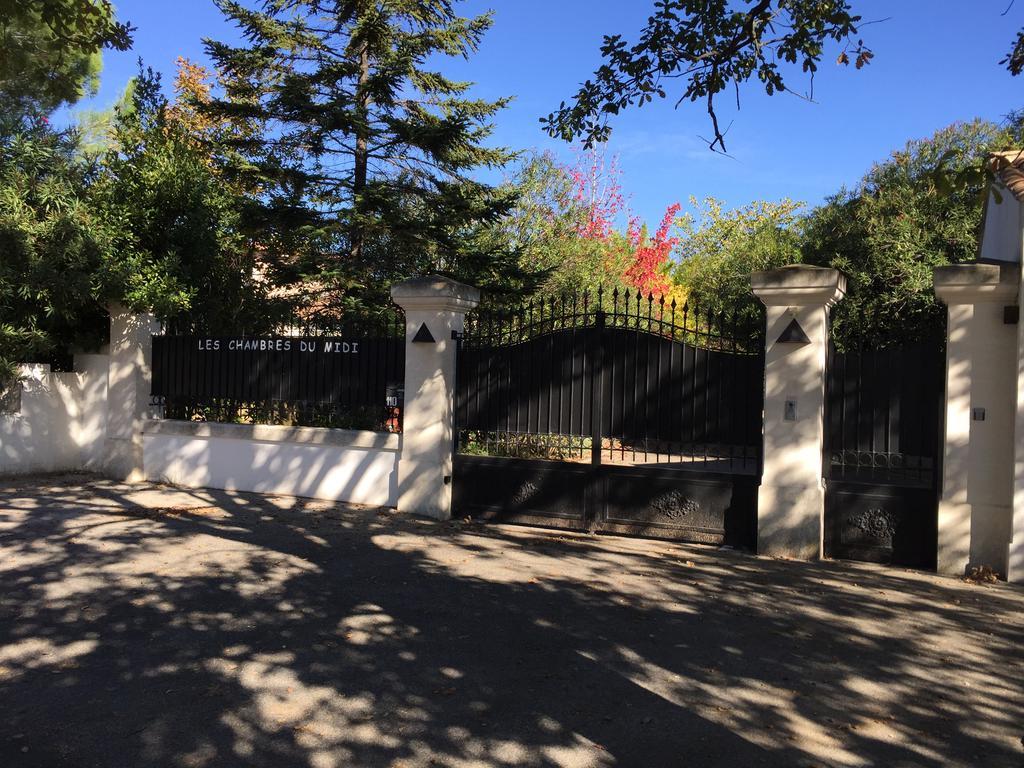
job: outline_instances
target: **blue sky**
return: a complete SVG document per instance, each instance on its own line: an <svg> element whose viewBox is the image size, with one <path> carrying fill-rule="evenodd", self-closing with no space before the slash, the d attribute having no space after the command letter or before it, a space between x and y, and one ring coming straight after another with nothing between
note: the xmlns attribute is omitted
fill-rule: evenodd
<svg viewBox="0 0 1024 768"><path fill-rule="evenodd" d="M669 203L712 195L735 207L759 199L794 198L814 205L844 185L854 184L870 166L910 139L925 137L951 122L979 117L999 121L1009 110L1024 106L1024 77L1013 78L998 64L1024 20L1024 2L1009 7L1009 0L853 0L865 20L886 20L862 28L862 36L876 54L872 64L859 72L832 64L838 51L830 51L815 80L813 104L789 95L769 97L752 84L741 90L741 109L737 114L726 97L721 100L723 124L734 121L726 139L732 158L713 154L699 137L710 133L706 115L699 105L686 104L676 111L665 101L619 116L607 151L619 156L631 208L653 225ZM599 47L603 33L618 33L633 39L648 15L654 0L467 0L459 5L465 16L493 8L496 17L479 53L467 62L456 60L446 72L477 83L474 93L481 97L515 96L515 101L497 120L496 141L511 147L549 149L570 161L573 153L564 143L547 138L537 120L568 98L600 62ZM136 70L136 57L163 73L169 86L179 54L205 63L201 38L236 39L211 0L119 0L118 15L138 27L132 52L106 53L100 94L79 107L95 108L110 105ZM796 75L790 85L804 91L806 82Z"/></svg>

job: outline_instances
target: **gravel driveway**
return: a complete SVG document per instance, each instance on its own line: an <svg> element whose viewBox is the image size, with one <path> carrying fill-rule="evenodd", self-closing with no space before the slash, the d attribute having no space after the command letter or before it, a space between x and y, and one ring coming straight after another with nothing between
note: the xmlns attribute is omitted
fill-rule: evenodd
<svg viewBox="0 0 1024 768"><path fill-rule="evenodd" d="M978 586L925 574L856 564L784 562L702 547L424 521L385 511L288 498L130 486L75 474L0 481L0 766L55 766L392 766L738 766L1024 766L1024 590L1004 585Z"/></svg>

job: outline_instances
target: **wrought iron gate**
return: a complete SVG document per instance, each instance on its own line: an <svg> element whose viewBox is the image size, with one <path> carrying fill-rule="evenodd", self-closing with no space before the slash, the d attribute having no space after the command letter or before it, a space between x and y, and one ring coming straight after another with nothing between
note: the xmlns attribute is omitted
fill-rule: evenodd
<svg viewBox="0 0 1024 768"><path fill-rule="evenodd" d="M456 397L456 449L453 510L459 515L593 531L616 532L753 548L756 536L756 494L760 476L763 391L762 318L739 318L696 312L691 306L618 292L534 302L513 310L477 311L470 315L459 342Z"/></svg>
<svg viewBox="0 0 1024 768"><path fill-rule="evenodd" d="M829 349L826 387L825 430L826 463L825 550L828 556L934 569L937 543L937 510L941 477L941 448L944 394L944 352L941 342L926 342L904 347L837 352L832 344Z"/></svg>

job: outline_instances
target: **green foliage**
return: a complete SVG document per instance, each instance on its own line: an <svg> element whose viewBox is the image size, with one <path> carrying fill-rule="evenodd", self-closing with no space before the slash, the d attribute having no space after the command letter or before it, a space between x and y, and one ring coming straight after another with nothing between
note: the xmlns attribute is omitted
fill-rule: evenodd
<svg viewBox="0 0 1024 768"><path fill-rule="evenodd" d="M102 341L106 316L98 297L97 276L101 273L110 245L110 232L89 206L84 193L96 170L79 157L74 133L54 131L43 118L25 118L18 129L0 137L0 315L5 321L0 327L0 379L12 375L16 363L37 361L73 345L89 347Z"/></svg>
<svg viewBox="0 0 1024 768"><path fill-rule="evenodd" d="M512 157L507 150L484 145L492 130L490 120L508 100L486 101L469 97L469 83L455 81L430 68L445 57L472 55L492 21L489 15L463 19L454 13L452 0L397 0L389 2L302 0L266 3L257 11L231 0L219 0L218 5L248 41L243 47L207 40L207 51L222 74L223 93L203 108L211 118L254 123L260 128L234 140L230 169L242 183L255 189L249 227L274 235L288 257L282 265L327 303L343 295L373 302L385 301L388 283L412 274L436 271L492 289L529 278L518 273L516 257L486 235L514 203L510 194L469 179L469 173L483 167L500 167Z"/></svg>
<svg viewBox="0 0 1024 768"><path fill-rule="evenodd" d="M519 254L521 273L537 277L536 286L541 295L564 295L603 288L625 287L623 275L631 262L631 249L627 236L614 230L612 220L620 211L622 204L618 173L614 163L607 164L598 156L582 156L575 167L568 167L557 162L551 153L535 153L526 155L504 187L515 193L515 204L490 235L502 241L504 250Z"/></svg>
<svg viewBox="0 0 1024 768"><path fill-rule="evenodd" d="M109 0L0 0L0 96L6 103L5 110L12 111L12 104L35 104L44 114L63 103L73 103L84 95L95 91L101 64L100 53L105 47L125 51L131 46L131 27L116 20L113 7Z"/></svg>
<svg viewBox="0 0 1024 768"><path fill-rule="evenodd" d="M622 276L632 262L630 244L626 236L614 231L608 238L601 240L589 238L571 237L558 242L547 260L556 265L543 285L543 293L556 296L584 292L594 292L600 287L607 291L617 288L623 290L628 287ZM559 261L553 260L556 254Z"/></svg>
<svg viewBox="0 0 1024 768"><path fill-rule="evenodd" d="M114 149L114 127L119 112L126 112L133 109L134 100L133 96L136 81L133 77L128 83L115 104L108 108L100 110L75 110L74 119L77 127L79 152L90 161L99 161L109 152Z"/></svg>
<svg viewBox="0 0 1024 768"><path fill-rule="evenodd" d="M945 127L929 139L912 141L884 162L875 165L854 189L845 189L803 216L799 204L786 200L775 203L759 202L738 210L725 211L721 203L707 199L698 218L687 216L679 222L681 239L672 276L683 297L715 313L734 311L751 321L760 311L749 290L749 273L799 262L836 268L847 274L848 296L832 310L832 335L841 349L863 345L883 346L943 336L944 312L932 291L932 273L936 266L974 261L977 256L984 196L992 175L983 171L985 158L993 151L1021 145L1022 120L1014 114L1003 128L981 120Z"/></svg>
<svg viewBox="0 0 1024 768"><path fill-rule="evenodd" d="M744 4L719 0L655 0L654 9L635 44L629 44L618 34L605 36L600 50L605 62L585 81L569 104L562 102L557 110L541 120L549 135L569 141L582 137L588 147L607 140L611 130L607 120L622 111L671 96L676 104L703 102L714 129L710 148L726 152L724 131L720 127L714 99L725 90L735 90L738 105L740 85L756 79L770 96L790 90L791 68L809 77L809 96L813 94L813 78L830 42L843 45L835 63L863 68L875 55L857 36L861 17L854 12L858 3L845 0L747 0ZM1012 39L1011 48L1000 62L1013 77L1024 71L1024 29Z"/></svg>
<svg viewBox="0 0 1024 768"><path fill-rule="evenodd" d="M269 301L257 258L262 244L242 236L239 223L246 198L220 176L212 156L187 125L175 119L152 71L142 71L111 119L107 152L84 151L77 132L55 132L44 117L16 112L0 114L0 315L0 377L12 375L15 363L47 359L67 360L71 350L95 347L104 341L107 327L106 307L114 301L170 319L186 316L197 329L256 332L268 329L280 302Z"/></svg>
<svg viewBox="0 0 1024 768"><path fill-rule="evenodd" d="M257 243L241 235L239 225L243 200L237 189L221 180L208 152L186 126L172 118L157 75L143 69L130 90L130 102L116 108L112 138L114 146L104 158L104 172L91 194L115 238L102 278L109 296L135 309L152 311L164 319L187 316L197 328L226 331L257 330L269 324L266 290L257 279Z"/></svg>
<svg viewBox="0 0 1024 768"><path fill-rule="evenodd" d="M932 292L932 271L936 266L969 262L976 259L987 175L977 172L990 151L1007 148L1021 141L1019 121L1005 128L980 120L946 127L929 139L912 141L886 161L875 166L854 189L844 189L812 212L807 220L803 245L804 262L841 269L848 277L848 295L833 311L833 336L842 347L863 344L879 345L937 336L943 327L943 311Z"/></svg>
<svg viewBox="0 0 1024 768"><path fill-rule="evenodd" d="M677 221L680 239L672 277L684 298L707 313L735 315L742 328L760 324L761 310L750 290L750 272L779 268L800 261L799 222L803 204L786 199L776 202L755 202L738 209L726 210L722 202L710 197L700 202L691 197L690 205L698 210L698 215L686 214Z"/></svg>
<svg viewBox="0 0 1024 768"><path fill-rule="evenodd" d="M549 273L564 261L558 245L576 234L584 219L583 210L565 205L572 195L573 182L565 168L559 164L550 152L528 154L521 161L505 186L516 191L516 203L495 231L520 253L520 259L527 268L537 272Z"/></svg>
<svg viewBox="0 0 1024 768"><path fill-rule="evenodd" d="M859 70L873 55L860 40L854 41L860 17L852 14L850 2L839 0L750 0L742 11L723 0L658 0L636 43L630 46L620 35L605 36L600 51L606 62L582 85L570 105L562 103L557 111L542 120L549 135L570 141L582 137L588 146L607 140L610 133L607 119L623 110L667 97L670 84L683 84L675 103L705 101L715 135L710 147L725 151L724 133L719 126L714 99L721 92L756 78L770 95L789 90L783 67L798 64L802 72L813 76L829 41L845 43L838 62L847 65L852 59Z"/></svg>
<svg viewBox="0 0 1024 768"><path fill-rule="evenodd" d="M1013 40L1009 52L999 63L1006 66L1007 70L1014 76L1020 75L1024 68L1024 30L1021 30Z"/></svg>

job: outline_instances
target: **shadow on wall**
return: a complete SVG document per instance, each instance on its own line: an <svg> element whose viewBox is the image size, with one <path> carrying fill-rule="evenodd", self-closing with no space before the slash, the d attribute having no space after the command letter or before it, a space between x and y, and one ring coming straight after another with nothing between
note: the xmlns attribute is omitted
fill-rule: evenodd
<svg viewBox="0 0 1024 768"><path fill-rule="evenodd" d="M365 449L353 446L296 442L280 442L185 435L146 434L144 441L146 473L150 479L193 488L207 487L336 499L394 507L397 499L397 448Z"/></svg>
<svg viewBox="0 0 1024 768"><path fill-rule="evenodd" d="M0 416L10 416L19 413L21 409L21 402L22 386L20 381L16 379L2 384L0 384Z"/></svg>
<svg viewBox="0 0 1024 768"><path fill-rule="evenodd" d="M294 499L263 500L212 492L217 506L176 513L132 511L125 487L96 483L92 498L60 486L24 494L0 488L0 569L4 586L0 631L0 708L0 763L14 765L102 764L215 766L640 765L748 766L871 765L1018 766L1024 709L1019 673L1024 597L1006 587L980 590L914 575L748 558L708 549L521 536L417 521L384 512L337 508Z"/></svg>
<svg viewBox="0 0 1024 768"><path fill-rule="evenodd" d="M20 407L16 413L0 413L0 475L39 471L99 469L103 466L107 415L107 376L108 358L104 355L75 355L75 372L51 373L48 366L32 366L21 386Z"/></svg>
<svg viewBox="0 0 1024 768"><path fill-rule="evenodd" d="M57 408L57 395L55 391L55 377L46 366L24 366L25 379L20 383L19 406L17 412L0 412L0 474L11 474L38 471L51 471L57 468L56 455L57 447L53 430L53 423Z"/></svg>
<svg viewBox="0 0 1024 768"><path fill-rule="evenodd" d="M819 556L824 495L822 450L824 425L822 418L825 397L824 380L825 344L788 344L775 342L795 317L785 312L775 312L765 334L770 343L766 364L774 370L783 369L786 374L765 375L763 478L759 493L758 544L770 543L774 551L807 558ZM784 410L789 399L796 402L796 420L784 419ZM821 337L809 318L801 318L806 331L816 338Z"/></svg>

